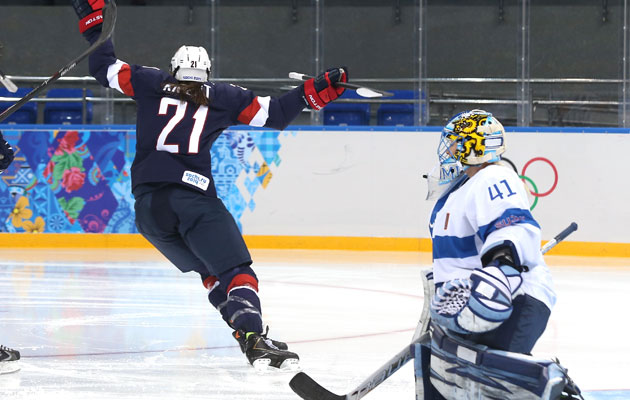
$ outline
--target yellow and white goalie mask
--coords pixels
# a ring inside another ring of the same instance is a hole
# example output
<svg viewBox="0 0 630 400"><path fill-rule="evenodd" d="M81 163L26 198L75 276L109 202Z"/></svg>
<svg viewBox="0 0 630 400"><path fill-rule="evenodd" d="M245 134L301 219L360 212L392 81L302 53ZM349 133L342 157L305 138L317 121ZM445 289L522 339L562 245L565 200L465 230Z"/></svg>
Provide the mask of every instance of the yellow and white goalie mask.
<svg viewBox="0 0 630 400"><path fill-rule="evenodd" d="M504 135L505 131L501 123L489 112L476 109L458 114L449 121L443 130L437 152L440 163L427 175L428 185L427 199L433 199L438 197L448 189L469 166L495 162L501 159L500 155L505 151Z"/></svg>

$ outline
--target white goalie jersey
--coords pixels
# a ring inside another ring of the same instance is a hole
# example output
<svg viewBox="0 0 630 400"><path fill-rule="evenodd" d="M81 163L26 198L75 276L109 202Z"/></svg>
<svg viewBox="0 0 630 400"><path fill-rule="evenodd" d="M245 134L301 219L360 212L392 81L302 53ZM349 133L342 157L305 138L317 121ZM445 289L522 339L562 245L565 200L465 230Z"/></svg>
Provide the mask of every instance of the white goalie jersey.
<svg viewBox="0 0 630 400"><path fill-rule="evenodd" d="M541 301L551 310L556 299L550 272L540 252L541 236L540 227L531 214L525 186L513 170L504 166L494 164L481 169L469 179L459 181L437 201L430 218L430 229L433 241L433 269L435 284L458 278L468 278L473 269L482 267L480 255L490 246L508 239L515 245L521 265L527 266L528 271L522 273L524 292Z"/></svg>

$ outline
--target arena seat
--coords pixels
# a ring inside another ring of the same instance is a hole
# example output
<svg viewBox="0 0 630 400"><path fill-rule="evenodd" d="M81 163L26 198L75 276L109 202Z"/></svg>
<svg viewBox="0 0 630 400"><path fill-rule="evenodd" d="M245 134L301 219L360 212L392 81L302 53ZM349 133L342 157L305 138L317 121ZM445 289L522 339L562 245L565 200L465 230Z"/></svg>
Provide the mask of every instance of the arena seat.
<svg viewBox="0 0 630 400"><path fill-rule="evenodd" d="M324 121L324 125L370 125L370 103L344 103L334 102L329 104L323 109ZM338 99L363 99L353 90L346 90Z"/></svg>
<svg viewBox="0 0 630 400"><path fill-rule="evenodd" d="M64 102L60 101L47 102L44 108L44 123L49 124L82 124L83 102L79 101ZM83 98L83 89L77 88L58 88L56 89L50 89L47 93L46 98ZM93 114L93 104L89 102L86 105L86 123L91 123ZM92 96L92 91L88 89L85 96Z"/></svg>
<svg viewBox="0 0 630 400"><path fill-rule="evenodd" d="M414 115L416 110L418 109L418 105L411 103L385 103L380 105L377 111L377 124L387 126L409 126L418 125ZM408 99L418 99L418 92L414 90L391 90L390 92L394 94L394 96L386 98L399 100Z"/></svg>
<svg viewBox="0 0 630 400"><path fill-rule="evenodd" d="M27 102L20 108L1 123L22 124L35 124L37 121L37 104L34 102ZM11 93L5 88L0 88L0 97L11 97L22 98L32 90L32 88L18 88L17 93ZM0 112L4 111L14 104L9 102L0 102Z"/></svg>

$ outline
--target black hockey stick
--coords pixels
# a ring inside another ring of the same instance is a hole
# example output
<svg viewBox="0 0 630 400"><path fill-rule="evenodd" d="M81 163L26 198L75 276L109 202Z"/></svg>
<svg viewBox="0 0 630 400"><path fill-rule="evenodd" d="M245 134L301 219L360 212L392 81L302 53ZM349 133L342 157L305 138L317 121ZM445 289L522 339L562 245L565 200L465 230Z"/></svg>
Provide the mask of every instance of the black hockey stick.
<svg viewBox="0 0 630 400"><path fill-rule="evenodd" d="M358 85L346 82L338 82L334 85L350 89L355 90L359 96L368 98L387 97L393 96L393 94L389 92L379 90ZM303 81L313 79L313 77L305 74L294 72L289 72L289 78Z"/></svg>
<svg viewBox="0 0 630 400"><path fill-rule="evenodd" d="M344 395L338 395L333 393L326 389L304 372L299 372L290 380L289 384L295 393L305 400L358 400L364 397L368 393L383 382L404 365L411 359L415 358L415 344L429 345L430 340L429 333L425 332L416 339L376 371L368 378L356 388L352 391ZM577 229L577 224L574 222L562 231L551 241L540 249L543 254L563 240Z"/></svg>
<svg viewBox="0 0 630 400"><path fill-rule="evenodd" d="M0 83L2 83L10 92L15 93L18 89L16 85L0 70Z"/></svg>
<svg viewBox="0 0 630 400"><path fill-rule="evenodd" d="M554 247L572 233L578 229L578 223L572 222L569 226L562 231L551 240L544 245L541 249L541 253L544 254Z"/></svg>
<svg viewBox="0 0 630 400"><path fill-rule="evenodd" d="M103 9L103 16L102 31L100 36L91 46L75 59L63 67L50 77L10 107L0 114L0 123L16 111L23 105L44 89L50 84L54 82L76 66L80 62L92 53L110 37L113 32L116 20L116 5L114 0L110 0Z"/></svg>
<svg viewBox="0 0 630 400"><path fill-rule="evenodd" d="M356 400L360 399L388 378L403 366L410 360L415 358L415 345L418 344L428 345L430 341L429 333L427 332L412 342L375 372L354 390L344 395L337 395L324 388L304 372L299 372L290 380L289 384L293 391L302 398L308 400Z"/></svg>

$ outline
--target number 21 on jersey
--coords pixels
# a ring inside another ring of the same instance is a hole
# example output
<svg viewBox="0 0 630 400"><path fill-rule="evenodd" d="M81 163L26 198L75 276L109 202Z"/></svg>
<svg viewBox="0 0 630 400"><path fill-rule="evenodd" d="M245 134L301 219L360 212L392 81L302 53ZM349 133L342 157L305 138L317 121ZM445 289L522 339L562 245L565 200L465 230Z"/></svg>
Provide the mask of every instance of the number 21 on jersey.
<svg viewBox="0 0 630 400"><path fill-rule="evenodd" d="M180 122L184 117L189 103L178 99L167 97L163 97L160 103L158 115L166 115L170 106L176 107L175 113L162 130L158 138L156 148L159 151L166 151L172 153L179 153L179 144L166 144L167 137ZM192 117L195 121L192 130L189 135L188 153L194 153L195 154L199 152L199 145L200 139L207 116L208 110L208 106L200 106Z"/></svg>

